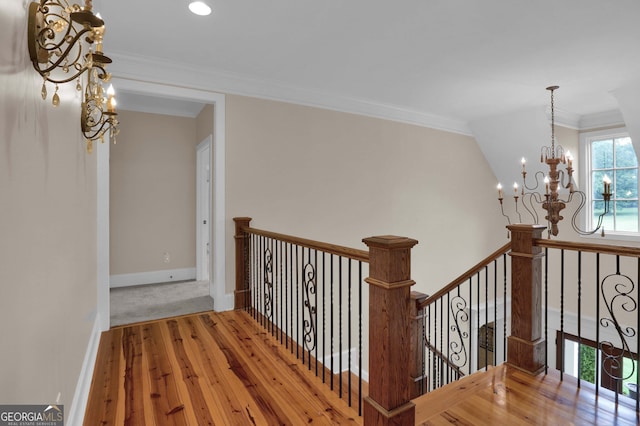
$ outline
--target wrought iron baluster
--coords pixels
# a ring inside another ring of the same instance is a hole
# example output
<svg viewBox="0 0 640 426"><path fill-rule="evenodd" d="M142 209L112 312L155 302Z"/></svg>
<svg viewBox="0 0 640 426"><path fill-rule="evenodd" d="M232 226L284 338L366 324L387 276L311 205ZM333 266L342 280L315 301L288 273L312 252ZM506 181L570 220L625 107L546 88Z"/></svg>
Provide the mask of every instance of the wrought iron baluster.
<svg viewBox="0 0 640 426"><path fill-rule="evenodd" d="M507 314L507 256L505 253L503 256L503 310L503 361L507 361L507 323L508 319ZM545 352L546 354L546 347Z"/></svg>
<svg viewBox="0 0 640 426"><path fill-rule="evenodd" d="M599 346L600 339L600 292L599 288L600 282L600 253L596 253L596 285L594 286L596 293L596 316L597 320L596 327L596 341ZM596 384L595 389L596 396L600 395L599 394L600 382L600 368L596 368L595 380Z"/></svg>
<svg viewBox="0 0 640 426"><path fill-rule="evenodd" d="M304 266L303 287L303 335L304 347L307 352L307 358L308 369L311 370L311 356L312 352L316 347L317 340L316 325L316 307L317 299L315 299L316 293L316 268L311 256L311 249L307 248L307 261ZM303 350L303 364L305 359L305 355ZM304 261L304 249L303 251L303 263Z"/></svg>
<svg viewBox="0 0 640 426"><path fill-rule="evenodd" d="M485 371L487 371L489 363L488 360L488 332L489 328L488 319L488 309L489 311L488 304L488 267L485 266L484 271L485 269L485 278L484 282L485 290L485 324L484 322L485 330L484 334L485 354Z"/></svg>
<svg viewBox="0 0 640 426"><path fill-rule="evenodd" d="M578 331L578 374L577 387L581 389L581 382L582 360L582 350L581 311L581 302L582 304L581 296L582 262L582 252L578 250L578 280L577 284L578 300L578 308L577 306L578 314L577 323Z"/></svg>
<svg viewBox="0 0 640 426"><path fill-rule="evenodd" d="M545 265L544 282L545 304L545 331L544 329L545 335L545 375L548 374L548 326L549 322L548 321L548 314L549 310L548 303L548 270L549 272L548 263L548 248L545 248Z"/></svg>
<svg viewBox="0 0 640 426"><path fill-rule="evenodd" d="M338 311L339 316L338 323L339 335L338 339L339 349L338 347L339 352L338 367L339 395L341 399L343 394L342 371L342 335L343 331L342 314L343 314L342 281L343 274L342 273L342 266L343 260L342 256L339 256L338 261L339 270L338 273L338 287L339 285L338 304L339 304Z"/></svg>
<svg viewBox="0 0 640 426"><path fill-rule="evenodd" d="M358 279L358 411L359 415L362 415L362 311L363 305L362 296L363 278L362 261L358 261L359 274Z"/></svg>
<svg viewBox="0 0 640 426"><path fill-rule="evenodd" d="M348 324L347 347L348 383L347 390L348 388L348 404L350 408L352 406L351 395L352 386L351 373L351 357L352 325L352 311L351 307L352 303L352 259L348 259L348 301L347 305L348 313Z"/></svg>
<svg viewBox="0 0 640 426"><path fill-rule="evenodd" d="M619 346L607 340L598 343L603 358L602 365L603 373L614 380L615 386L616 404L618 401L618 397L623 381L632 377L636 369L635 364L631 363L633 367L630 372L624 372L624 357L632 358L628 339L633 339L637 334L636 329L630 326L625 326L618 320L618 314L623 311L628 312L633 312L637 310L638 306L637 300L633 298L632 294L636 286L632 279L626 275L620 273L620 256L616 254L616 272L605 276L600 285L600 289L605 306L608 313L608 317L601 318L599 322L602 328L614 327L616 335L619 339Z"/></svg>
<svg viewBox="0 0 640 426"><path fill-rule="evenodd" d="M331 254L330 259L330 322L330 373L331 371L330 380L330 387L332 391L334 388L334 326L334 256L335 255Z"/></svg>
<svg viewBox="0 0 640 426"><path fill-rule="evenodd" d="M326 308L325 304L326 300L326 254L324 251L322 254L322 380L325 384L325 380L326 346ZM317 356L316 359L317 362Z"/></svg>
<svg viewBox="0 0 640 426"><path fill-rule="evenodd" d="M561 279L560 298L561 311L560 314L560 333L561 339L560 339L564 355L564 286L565 270L564 272L565 265L564 258L565 254L565 250L561 248L561 270L560 281ZM562 381L564 376L565 368L564 357L563 355L561 362L560 380Z"/></svg>
<svg viewBox="0 0 640 426"><path fill-rule="evenodd" d="M495 367L497 364L497 335L496 337L497 330L496 330L498 322L497 319L497 304L498 299L497 290L497 281L498 277L497 264L497 259L493 261L494 271L494 286L493 290L494 298L494 310L493 314L494 324L494 332L492 338L493 338L492 343L493 351L494 355L493 364Z"/></svg>

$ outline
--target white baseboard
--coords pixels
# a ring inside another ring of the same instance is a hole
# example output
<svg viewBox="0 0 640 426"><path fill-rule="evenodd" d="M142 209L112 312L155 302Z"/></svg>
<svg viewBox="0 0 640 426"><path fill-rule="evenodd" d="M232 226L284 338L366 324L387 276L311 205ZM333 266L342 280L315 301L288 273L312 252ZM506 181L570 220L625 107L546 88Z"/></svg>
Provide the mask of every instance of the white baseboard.
<svg viewBox="0 0 640 426"><path fill-rule="evenodd" d="M136 273L113 275L110 276L110 288L124 287L147 284L189 280L195 280L196 276L196 267L188 268L165 270Z"/></svg>
<svg viewBox="0 0 640 426"><path fill-rule="evenodd" d="M340 358L342 358L342 369L340 372L350 371L357 374L359 370L358 361L358 350L354 347L349 350L345 350L340 353L329 354L320 360L325 367L326 368L331 368L331 361L333 358L333 366L335 370L335 373L338 373ZM369 378L368 375L368 371L362 370L361 375L363 381L368 382ZM351 362L349 365L349 355L351 355ZM363 349L363 356L365 356Z"/></svg>
<svg viewBox="0 0 640 426"><path fill-rule="evenodd" d="M217 299L219 298L214 297L214 310L217 312L229 311L234 309L234 304L235 302L233 293L228 293L223 296L222 300Z"/></svg>
<svg viewBox="0 0 640 426"><path fill-rule="evenodd" d="M89 395L99 344L101 335L99 318L96 316L87 347L82 367L80 373L71 405L66 418L66 426L79 426L83 424L84 416Z"/></svg>

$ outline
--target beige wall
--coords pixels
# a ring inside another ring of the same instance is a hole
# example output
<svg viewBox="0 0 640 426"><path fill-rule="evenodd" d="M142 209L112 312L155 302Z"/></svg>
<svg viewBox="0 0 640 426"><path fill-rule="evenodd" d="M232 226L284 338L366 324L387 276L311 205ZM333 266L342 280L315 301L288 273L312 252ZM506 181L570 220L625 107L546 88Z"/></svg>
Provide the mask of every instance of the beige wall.
<svg viewBox="0 0 640 426"><path fill-rule="evenodd" d="M45 103L40 97L41 78L37 77L27 57L25 8L22 1L3 2L0 8L0 293L0 402L30 404L53 403L61 391L61 401L69 411L94 321L96 308L96 154L86 155L79 127L80 110L76 92L61 90L61 105L55 109L50 105L53 87L49 86L49 97Z"/></svg>
<svg viewBox="0 0 640 426"><path fill-rule="evenodd" d="M211 134L212 136L214 131L213 122L213 116L214 110L212 105L206 105L198 115L196 118L196 144L198 144Z"/></svg>
<svg viewBox="0 0 640 426"><path fill-rule="evenodd" d="M138 112L120 111L120 130L118 143L111 148L110 183L110 275L135 273L195 267L195 217L196 129L196 119ZM170 261L165 263L164 253L169 253Z"/></svg>
<svg viewBox="0 0 640 426"><path fill-rule="evenodd" d="M227 292L233 289L233 216L251 216L255 227L363 249L362 238L375 235L394 234L419 239L419 244L413 251L413 274L421 291L432 293L507 241L495 194L495 179L475 141L470 137L395 122L285 103L228 95L226 99L226 138Z"/></svg>

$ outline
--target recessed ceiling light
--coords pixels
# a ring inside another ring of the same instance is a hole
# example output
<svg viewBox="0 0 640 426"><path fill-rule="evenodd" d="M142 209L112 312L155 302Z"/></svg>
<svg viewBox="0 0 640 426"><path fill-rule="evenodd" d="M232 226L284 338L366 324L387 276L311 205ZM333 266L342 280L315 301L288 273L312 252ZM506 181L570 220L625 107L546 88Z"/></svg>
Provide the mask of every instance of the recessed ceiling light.
<svg viewBox="0 0 640 426"><path fill-rule="evenodd" d="M210 6L208 6L205 2L201 1L194 1L189 4L189 8L191 12L197 15L204 16L211 14L212 10Z"/></svg>

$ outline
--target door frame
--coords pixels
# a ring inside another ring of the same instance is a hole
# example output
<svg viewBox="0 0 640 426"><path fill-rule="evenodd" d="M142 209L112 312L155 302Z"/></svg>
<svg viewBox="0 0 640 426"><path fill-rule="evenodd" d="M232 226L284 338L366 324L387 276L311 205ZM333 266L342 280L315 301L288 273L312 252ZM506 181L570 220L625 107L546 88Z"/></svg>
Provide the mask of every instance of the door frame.
<svg viewBox="0 0 640 426"><path fill-rule="evenodd" d="M211 240L211 189L212 185L211 162L211 157L212 135L209 135L202 141L198 145L196 149L196 255L196 279L199 281L210 281L211 273ZM209 225L205 227L206 231L202 227L203 224Z"/></svg>
<svg viewBox="0 0 640 426"><path fill-rule="evenodd" d="M202 102L213 105L213 122L214 128L212 152L213 159L212 164L212 222L213 245L212 254L212 273L210 277L209 293L214 300L214 310L219 311L233 310L233 293L226 293L226 260L225 251L226 235L225 190L225 95L218 93L113 76L113 82L119 91ZM98 321L101 331L109 330L110 324L109 285L109 195L108 168L107 166L106 179L104 174L98 173L100 182L97 189L98 222L97 227L97 260L99 267L97 273L97 309ZM97 155L99 165L108 166L110 152L98 150Z"/></svg>

